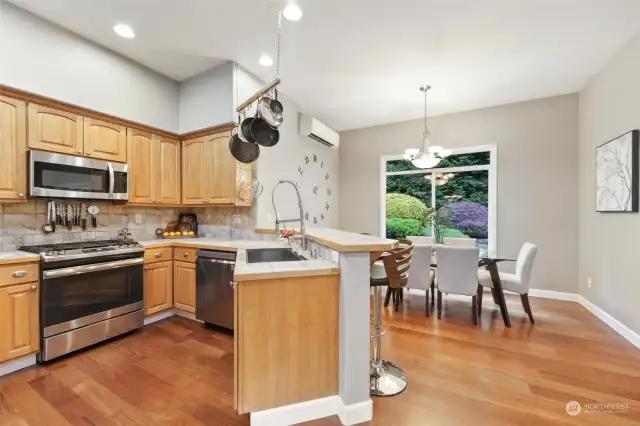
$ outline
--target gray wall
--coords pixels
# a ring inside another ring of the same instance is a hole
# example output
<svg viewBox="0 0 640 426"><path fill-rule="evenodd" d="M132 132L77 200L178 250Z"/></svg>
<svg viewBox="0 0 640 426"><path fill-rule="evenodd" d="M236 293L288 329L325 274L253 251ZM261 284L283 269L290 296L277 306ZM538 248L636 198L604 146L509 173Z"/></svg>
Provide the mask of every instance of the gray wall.
<svg viewBox="0 0 640 426"><path fill-rule="evenodd" d="M637 258L640 251L640 215L636 213L620 214L616 213L604 214L595 212L595 148L617 136L630 130L640 128L639 104L640 96L640 35L636 35L612 60L607 66L579 95L579 177L579 281L580 293L592 302L636 332L640 334L640 311L637 304L640 299L640 263ZM592 278L592 288L587 287L587 278Z"/></svg>
<svg viewBox="0 0 640 426"><path fill-rule="evenodd" d="M576 220L578 200L576 189L578 185L578 97L574 94L430 118L429 126L434 143L449 148L464 147L496 143L498 147L497 255L515 258L522 244L528 241L540 246L533 277L532 288L577 293L577 245L578 225ZM340 157L340 229L379 234L380 196L380 155L403 154L405 148L420 146L423 120L411 121L345 132L341 134ZM511 266L503 266L504 270L511 270Z"/></svg>
<svg viewBox="0 0 640 426"><path fill-rule="evenodd" d="M179 132L184 133L216 125L234 121L233 107L234 103L234 89L233 71L234 67L232 62L228 62L183 81L179 85Z"/></svg>
<svg viewBox="0 0 640 426"><path fill-rule="evenodd" d="M0 83L13 87L169 131L178 131L178 88L176 82L155 72L12 5L0 0Z"/></svg>

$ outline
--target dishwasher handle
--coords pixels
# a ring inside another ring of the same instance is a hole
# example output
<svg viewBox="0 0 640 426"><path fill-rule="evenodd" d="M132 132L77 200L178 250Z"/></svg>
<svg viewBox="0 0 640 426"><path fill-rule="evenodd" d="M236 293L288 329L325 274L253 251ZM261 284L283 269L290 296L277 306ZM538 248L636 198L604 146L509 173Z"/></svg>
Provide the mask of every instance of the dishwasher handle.
<svg viewBox="0 0 640 426"><path fill-rule="evenodd" d="M205 262L222 264L226 264L235 265L236 262L234 261L218 259L206 258L199 258L201 257L197 258L197 262Z"/></svg>

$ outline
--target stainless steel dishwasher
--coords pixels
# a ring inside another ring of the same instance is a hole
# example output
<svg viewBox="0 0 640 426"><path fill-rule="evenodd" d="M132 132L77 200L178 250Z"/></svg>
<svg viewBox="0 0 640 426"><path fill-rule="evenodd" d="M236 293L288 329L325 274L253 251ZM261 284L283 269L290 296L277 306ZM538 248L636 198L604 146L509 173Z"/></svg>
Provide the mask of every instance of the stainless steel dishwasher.
<svg viewBox="0 0 640 426"><path fill-rule="evenodd" d="M234 326L234 290L232 285L234 273L236 253L208 250L198 250L196 262L196 318L206 323L232 330Z"/></svg>

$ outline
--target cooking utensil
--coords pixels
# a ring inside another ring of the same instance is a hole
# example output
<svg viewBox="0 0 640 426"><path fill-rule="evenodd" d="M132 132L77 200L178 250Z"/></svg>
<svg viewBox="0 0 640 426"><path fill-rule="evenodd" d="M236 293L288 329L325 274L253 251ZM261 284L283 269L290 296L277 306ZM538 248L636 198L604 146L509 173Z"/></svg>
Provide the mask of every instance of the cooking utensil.
<svg viewBox="0 0 640 426"><path fill-rule="evenodd" d="M257 112L259 117L263 119L268 123L271 128L276 129L281 125L283 121L282 110L282 105L277 101L268 96L264 96L258 101L257 108ZM280 105L279 111L272 110L271 104L275 102Z"/></svg>
<svg viewBox="0 0 640 426"><path fill-rule="evenodd" d="M273 98L270 103L270 108L273 113L282 117L284 108L283 107L282 103L278 100L278 93L277 89L274 90L275 94L274 100Z"/></svg>
<svg viewBox="0 0 640 426"><path fill-rule="evenodd" d="M48 201L47 208L47 220L44 226L43 227L43 232L47 234L52 233L53 229L51 223L52 211L52 203Z"/></svg>
<svg viewBox="0 0 640 426"><path fill-rule="evenodd" d="M244 142L256 143L252 135L250 130L254 117L248 117L243 120L240 124L238 134L239 132L239 138Z"/></svg>
<svg viewBox="0 0 640 426"><path fill-rule="evenodd" d="M267 147L271 147L277 144L279 140L279 131L271 127L265 119L260 117L256 117L252 122L250 127L250 131L253 138L257 144Z"/></svg>
<svg viewBox="0 0 640 426"><path fill-rule="evenodd" d="M86 206L83 202L81 205L80 217L81 217L82 230L85 231L86 229Z"/></svg>
<svg viewBox="0 0 640 426"><path fill-rule="evenodd" d="M93 205L88 207L88 213L92 215L92 225L95 229L97 226L97 217L96 217L99 212L99 208L97 206Z"/></svg>
<svg viewBox="0 0 640 426"><path fill-rule="evenodd" d="M72 230L73 225L72 220L73 213L72 212L72 207L69 203L67 206L67 228L68 230Z"/></svg>
<svg viewBox="0 0 640 426"><path fill-rule="evenodd" d="M55 233L56 229L56 218L55 207L56 209L55 202L53 201L51 201L51 217L50 221L48 218L48 221L52 228L52 232Z"/></svg>
<svg viewBox="0 0 640 426"><path fill-rule="evenodd" d="M243 163L251 163L255 161L259 156L260 152L260 148L257 144L249 142L243 142L236 132L231 138L229 142L229 148L233 156L239 161Z"/></svg>

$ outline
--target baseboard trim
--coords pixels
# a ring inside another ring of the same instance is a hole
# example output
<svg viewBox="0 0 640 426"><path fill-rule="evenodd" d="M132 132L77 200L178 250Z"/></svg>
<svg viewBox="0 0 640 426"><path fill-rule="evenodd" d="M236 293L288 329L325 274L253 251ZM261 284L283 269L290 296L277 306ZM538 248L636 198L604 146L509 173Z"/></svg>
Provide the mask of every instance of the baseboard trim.
<svg viewBox="0 0 640 426"><path fill-rule="evenodd" d="M193 321L201 323L205 323L202 321L196 318L195 313L188 312L180 309L174 308L174 314L181 317L192 320Z"/></svg>
<svg viewBox="0 0 640 426"><path fill-rule="evenodd" d="M174 309L173 308L158 313L147 316L144 319L144 325L152 324L153 323L170 317L175 315Z"/></svg>
<svg viewBox="0 0 640 426"><path fill-rule="evenodd" d="M287 426L332 416L338 415L342 424L348 426L368 421L372 419L373 409L372 399L363 402L349 405L343 403L339 395L304 402L257 412L250 413L250 422L251 426Z"/></svg>
<svg viewBox="0 0 640 426"><path fill-rule="evenodd" d="M619 321L602 309L588 300L584 296L578 295L579 298L578 303L593 314L628 341L636 347L640 349L640 335Z"/></svg>
<svg viewBox="0 0 640 426"><path fill-rule="evenodd" d="M0 364L0 377L14 372L34 365L36 364L36 354L31 354L19 358L4 362Z"/></svg>
<svg viewBox="0 0 640 426"><path fill-rule="evenodd" d="M534 297L565 301L579 302L580 295L575 293L560 292L556 291L545 290L533 289L529 289L529 296Z"/></svg>

